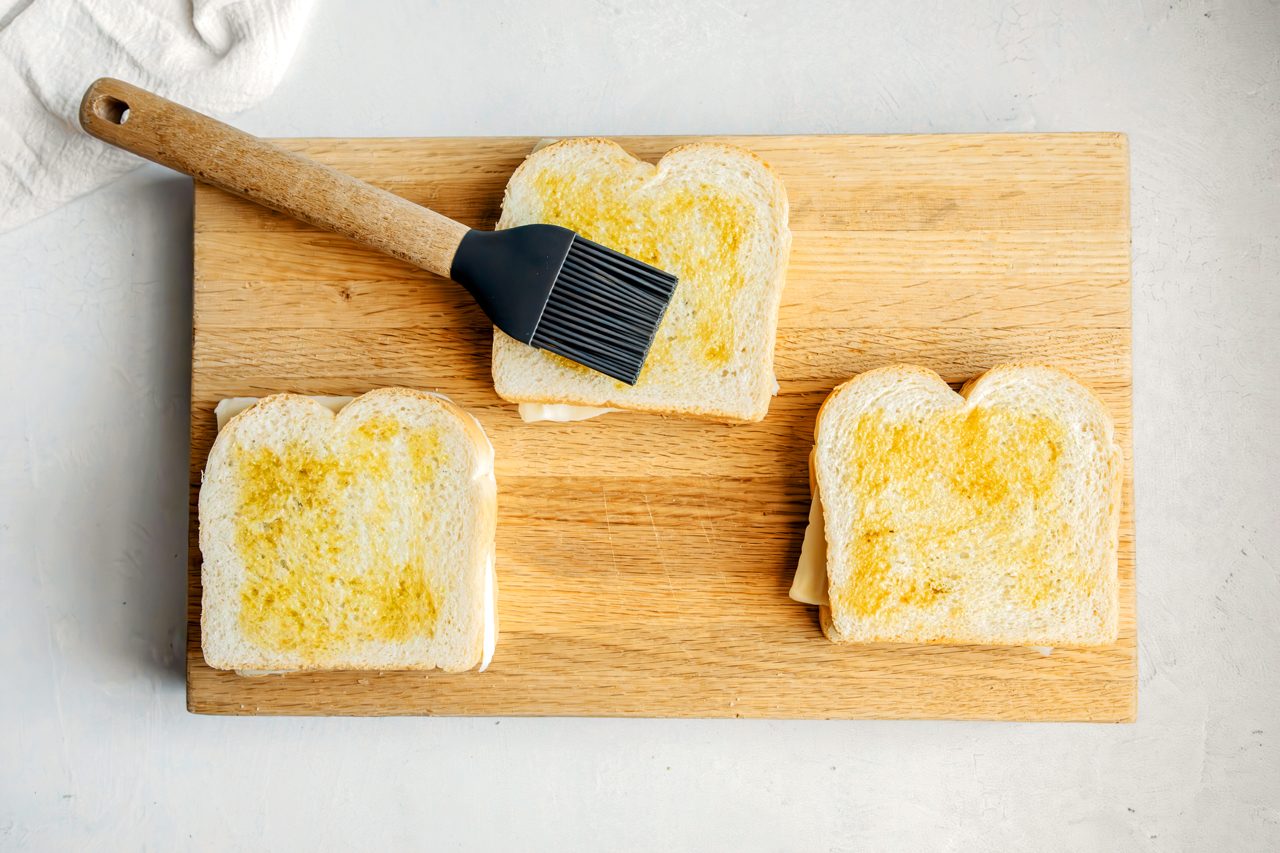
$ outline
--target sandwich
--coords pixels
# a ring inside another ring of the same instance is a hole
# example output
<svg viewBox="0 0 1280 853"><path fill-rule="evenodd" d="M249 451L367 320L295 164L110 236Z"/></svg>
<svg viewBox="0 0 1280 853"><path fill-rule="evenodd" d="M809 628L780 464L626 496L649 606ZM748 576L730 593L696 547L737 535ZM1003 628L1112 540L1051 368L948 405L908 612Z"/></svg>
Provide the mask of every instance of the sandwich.
<svg viewBox="0 0 1280 853"><path fill-rule="evenodd" d="M787 197L780 178L753 153L729 145L703 142L675 147L655 165L636 159L612 141L591 138L560 141L534 151L513 174L506 188L498 229L543 222L568 227L582 236L675 274L680 280L636 385L630 386L557 356L521 343L495 329L492 368L498 395L519 405L525 420L574 420L622 409L734 422L762 420L777 389L773 368L776 327L790 243Z"/></svg>
<svg viewBox="0 0 1280 853"><path fill-rule="evenodd" d="M991 369L956 393L930 369L898 365L866 372L833 390L819 411L810 466L814 493L809 529L790 597L819 607L820 624L828 639L838 643L931 643L1039 646L1103 646L1116 642L1118 615L1117 557L1122 461L1110 416L1099 399L1066 370L1032 364L1010 364Z"/></svg>
<svg viewBox="0 0 1280 853"><path fill-rule="evenodd" d="M496 640L495 518L496 498L492 448L477 420L443 397L407 389L379 389L357 398L314 398L290 394L224 401L218 406L219 432L205 467L198 506L202 589L201 633L204 658L211 667L251 673L311 670L483 670L492 656Z"/></svg>

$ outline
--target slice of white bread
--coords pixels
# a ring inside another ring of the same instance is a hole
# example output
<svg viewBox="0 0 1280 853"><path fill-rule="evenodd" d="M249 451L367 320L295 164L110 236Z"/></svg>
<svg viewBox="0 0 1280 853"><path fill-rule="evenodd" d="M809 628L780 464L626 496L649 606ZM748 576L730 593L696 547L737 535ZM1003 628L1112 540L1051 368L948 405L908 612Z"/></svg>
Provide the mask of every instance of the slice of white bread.
<svg viewBox="0 0 1280 853"><path fill-rule="evenodd" d="M494 552L496 501L492 446L476 420L442 396L406 389L379 389L351 401L284 394L253 400L223 401L219 414L250 404L221 427L206 464L199 500L202 593L202 651L210 667L243 671L467 669L486 666L496 640Z"/></svg>
<svg viewBox="0 0 1280 853"><path fill-rule="evenodd" d="M631 386L515 340L495 329L493 360L494 383L499 396L516 403L547 403L675 414L725 421L762 420L776 388L773 360L778 313L790 244L787 197L781 179L753 153L721 143L694 143L671 149L656 166L635 158L610 140L588 138L560 141L534 151L515 172L506 187L499 229L534 223L553 223L677 275L680 281L637 385Z"/></svg>
<svg viewBox="0 0 1280 853"><path fill-rule="evenodd" d="M1045 646L1098 646L1116 641L1118 617L1117 557L1122 461L1111 418L1099 399L1067 371L1042 365L1017 363L995 367L956 393L936 373L916 366L892 366L867 372L836 388L823 404L816 423L812 473L825 527L827 605L819 608L823 631L834 642L939 643ZM813 596L813 579L797 577L793 596Z"/></svg>

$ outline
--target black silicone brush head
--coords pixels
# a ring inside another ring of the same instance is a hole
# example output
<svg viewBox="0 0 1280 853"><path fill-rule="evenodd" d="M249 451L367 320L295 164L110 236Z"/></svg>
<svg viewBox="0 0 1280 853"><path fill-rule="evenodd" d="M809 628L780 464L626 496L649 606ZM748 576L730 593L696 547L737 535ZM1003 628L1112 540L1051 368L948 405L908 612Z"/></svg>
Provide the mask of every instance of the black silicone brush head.
<svg viewBox="0 0 1280 853"><path fill-rule="evenodd" d="M463 238L453 261L451 276L466 287L498 327L516 339L560 355L631 385L636 382L677 283L675 276L579 236L567 229L549 225L531 225L500 231L471 231Z"/></svg>
<svg viewBox="0 0 1280 853"><path fill-rule="evenodd" d="M575 235L531 342L534 346L554 352L630 384L636 382L677 283L676 277L618 252Z"/></svg>

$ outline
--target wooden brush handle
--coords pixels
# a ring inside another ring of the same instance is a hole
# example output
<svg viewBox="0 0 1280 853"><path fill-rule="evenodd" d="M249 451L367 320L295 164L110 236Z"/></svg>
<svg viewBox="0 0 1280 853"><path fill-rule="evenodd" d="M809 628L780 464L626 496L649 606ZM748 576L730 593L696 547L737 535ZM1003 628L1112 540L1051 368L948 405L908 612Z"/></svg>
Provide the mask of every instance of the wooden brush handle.
<svg viewBox="0 0 1280 853"><path fill-rule="evenodd" d="M347 237L448 278L455 252L468 227L435 212L300 155L288 151L128 83L104 77L88 87L80 107L80 124L91 135L162 165L317 226Z"/></svg>

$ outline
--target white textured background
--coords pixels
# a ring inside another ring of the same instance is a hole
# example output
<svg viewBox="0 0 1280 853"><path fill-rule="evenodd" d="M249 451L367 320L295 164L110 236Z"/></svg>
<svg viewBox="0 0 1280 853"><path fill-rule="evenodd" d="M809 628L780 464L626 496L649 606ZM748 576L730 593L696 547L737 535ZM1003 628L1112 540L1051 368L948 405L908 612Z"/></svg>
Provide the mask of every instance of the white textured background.
<svg viewBox="0 0 1280 853"><path fill-rule="evenodd" d="M152 166L0 240L0 848L39 849L563 849L1274 850L1280 848L1280 216L1280 6L1276 2L848 3L719 2L379 3L350 1L319 6L282 88L238 123L259 135L368 135L1014 131L1122 130L1130 135L1133 168L1134 336L1141 677L1139 722L1131 726L955 723L400 719L216 719L185 713L181 672L185 562L191 231L190 182Z"/></svg>

